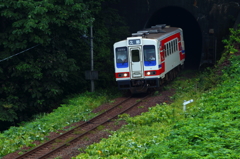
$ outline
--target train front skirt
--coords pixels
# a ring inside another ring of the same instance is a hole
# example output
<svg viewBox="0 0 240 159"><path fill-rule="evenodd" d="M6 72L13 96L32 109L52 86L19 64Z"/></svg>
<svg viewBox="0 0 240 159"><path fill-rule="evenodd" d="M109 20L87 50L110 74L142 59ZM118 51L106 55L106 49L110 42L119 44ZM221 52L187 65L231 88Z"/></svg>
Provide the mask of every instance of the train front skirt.
<svg viewBox="0 0 240 159"><path fill-rule="evenodd" d="M159 82L159 78L148 78L150 79L145 79L129 80L125 80L117 81L118 85L118 88L121 90L128 89L133 93L141 93L146 92L148 88L155 88L160 86Z"/></svg>

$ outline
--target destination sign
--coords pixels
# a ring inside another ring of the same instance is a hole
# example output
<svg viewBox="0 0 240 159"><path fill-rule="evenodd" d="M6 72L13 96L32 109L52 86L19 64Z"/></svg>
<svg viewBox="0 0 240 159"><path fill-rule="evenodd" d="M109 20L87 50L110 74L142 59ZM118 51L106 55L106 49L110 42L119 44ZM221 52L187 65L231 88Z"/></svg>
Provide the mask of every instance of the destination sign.
<svg viewBox="0 0 240 159"><path fill-rule="evenodd" d="M139 39L131 39L133 40L129 40L128 43L130 45L140 45L141 44L141 40Z"/></svg>
<svg viewBox="0 0 240 159"><path fill-rule="evenodd" d="M116 48L116 52L126 52L127 51L127 47L119 47L121 48Z"/></svg>

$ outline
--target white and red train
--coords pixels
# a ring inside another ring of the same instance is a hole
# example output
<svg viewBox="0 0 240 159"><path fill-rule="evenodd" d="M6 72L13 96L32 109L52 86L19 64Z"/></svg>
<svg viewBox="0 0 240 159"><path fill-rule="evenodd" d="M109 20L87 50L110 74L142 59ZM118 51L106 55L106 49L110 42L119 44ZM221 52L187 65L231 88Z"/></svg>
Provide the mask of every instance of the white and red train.
<svg viewBox="0 0 240 159"><path fill-rule="evenodd" d="M183 67L185 59L185 50L184 43L183 32L181 28L171 27L164 24L158 25L145 29L132 34L132 37L129 37L125 40L119 41L114 44L114 54L115 76L119 89L129 89L132 93L145 92L149 88L159 87L164 82L174 78L179 70Z"/></svg>

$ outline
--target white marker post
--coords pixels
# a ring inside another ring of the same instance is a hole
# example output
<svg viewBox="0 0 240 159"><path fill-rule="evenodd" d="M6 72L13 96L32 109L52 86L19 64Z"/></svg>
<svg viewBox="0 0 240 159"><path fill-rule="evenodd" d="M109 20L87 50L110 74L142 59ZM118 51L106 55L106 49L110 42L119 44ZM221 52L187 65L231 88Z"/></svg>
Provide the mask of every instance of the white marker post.
<svg viewBox="0 0 240 159"><path fill-rule="evenodd" d="M188 101L184 100L183 105L183 111L186 112L186 105L192 103L193 101L193 99L192 99Z"/></svg>

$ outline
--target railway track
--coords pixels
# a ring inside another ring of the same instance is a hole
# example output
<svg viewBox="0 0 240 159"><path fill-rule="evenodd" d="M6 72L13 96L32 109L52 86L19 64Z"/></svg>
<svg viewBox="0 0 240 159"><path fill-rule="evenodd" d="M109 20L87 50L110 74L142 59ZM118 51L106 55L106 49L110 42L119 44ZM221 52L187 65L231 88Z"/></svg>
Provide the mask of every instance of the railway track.
<svg viewBox="0 0 240 159"><path fill-rule="evenodd" d="M67 148L71 145L75 143L88 134L92 132L100 126L105 124L113 119L118 117L118 115L125 113L130 109L137 105L150 96L151 95L147 95L144 97L134 98L135 101L133 105L132 102L133 98L131 97L126 98L126 99L119 103L115 105L101 114L80 125L58 136L39 146L15 158L16 159L40 159L51 158L51 157Z"/></svg>

